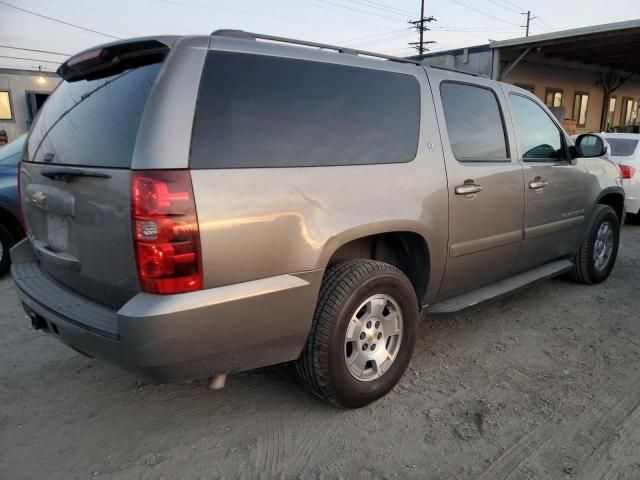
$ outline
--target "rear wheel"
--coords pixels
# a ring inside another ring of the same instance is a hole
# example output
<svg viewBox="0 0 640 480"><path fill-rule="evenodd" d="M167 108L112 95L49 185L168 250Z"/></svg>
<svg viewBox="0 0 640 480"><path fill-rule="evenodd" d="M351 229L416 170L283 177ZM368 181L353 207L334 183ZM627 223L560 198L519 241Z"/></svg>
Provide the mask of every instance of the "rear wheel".
<svg viewBox="0 0 640 480"><path fill-rule="evenodd" d="M10 248L14 245L15 239L11 231L4 225L0 224L0 277L8 270L10 262L9 253Z"/></svg>
<svg viewBox="0 0 640 480"><path fill-rule="evenodd" d="M335 405L347 408L357 408L368 404L387 394L403 375L409 363L414 348L418 317L417 299L412 284L402 272L392 265L370 260L353 260L334 265L326 271L313 321L312 329L303 352L297 362L297 370L302 380L313 393Z"/></svg>
<svg viewBox="0 0 640 480"><path fill-rule="evenodd" d="M574 259L574 264L571 274L572 279L578 282L586 284L594 284L602 282L610 275L616 260L619 245L620 231L620 223L617 215L611 207L606 205L596 205L585 232L583 241Z"/></svg>

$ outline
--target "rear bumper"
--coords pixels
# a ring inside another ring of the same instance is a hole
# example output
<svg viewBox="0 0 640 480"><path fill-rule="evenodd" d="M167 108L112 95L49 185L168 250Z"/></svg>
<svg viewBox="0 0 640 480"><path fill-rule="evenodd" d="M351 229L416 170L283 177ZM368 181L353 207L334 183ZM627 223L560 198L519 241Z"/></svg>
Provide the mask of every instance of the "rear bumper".
<svg viewBox="0 0 640 480"><path fill-rule="evenodd" d="M640 198L631 197L627 197L625 200L625 208L627 213L631 214L636 215L640 214ZM640 186L638 188L640 191Z"/></svg>
<svg viewBox="0 0 640 480"><path fill-rule="evenodd" d="M87 300L55 282L40 269L29 242L26 238L12 249L12 274L20 297L30 318L67 345L89 356L99 358L142 375L154 381L177 381L245 370L292 360L299 355L308 334L323 271L319 270L278 276L196 292L168 296L139 293L117 311L110 310Z"/></svg>

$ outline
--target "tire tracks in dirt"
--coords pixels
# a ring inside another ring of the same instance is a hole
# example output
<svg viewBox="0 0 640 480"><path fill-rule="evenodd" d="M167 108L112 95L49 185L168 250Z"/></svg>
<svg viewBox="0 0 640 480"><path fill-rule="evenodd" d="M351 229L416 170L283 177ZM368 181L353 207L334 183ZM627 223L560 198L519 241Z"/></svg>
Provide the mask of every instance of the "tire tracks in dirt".
<svg viewBox="0 0 640 480"><path fill-rule="evenodd" d="M526 478L551 478L562 477L564 473L581 475L581 478L600 480L604 478L615 478L616 471L625 466L627 461L632 459L627 456L617 457L609 455L615 463L607 462L607 454L613 452L624 453L626 445L640 439L640 375L625 382L622 396L610 394L606 396L606 400L596 403L593 408L589 408L571 422L571 428L565 430L553 420L540 425L522 437L498 457L480 476L480 480L505 480L511 478L517 473ZM550 417L554 418L560 407L560 404Z"/></svg>

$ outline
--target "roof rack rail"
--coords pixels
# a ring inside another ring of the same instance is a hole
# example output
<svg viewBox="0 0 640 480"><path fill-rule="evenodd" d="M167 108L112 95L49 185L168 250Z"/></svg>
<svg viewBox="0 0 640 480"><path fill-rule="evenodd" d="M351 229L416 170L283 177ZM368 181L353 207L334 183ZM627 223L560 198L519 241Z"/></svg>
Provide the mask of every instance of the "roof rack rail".
<svg viewBox="0 0 640 480"><path fill-rule="evenodd" d="M265 40L269 41L314 47L321 49L332 50L341 53L379 58L397 62L423 66L424 65L420 60L392 56L366 51L337 46L328 44L306 41L283 37L247 32L240 30L235 30L223 29L212 32L210 36L220 36L236 38L240 38L254 40Z"/></svg>
<svg viewBox="0 0 640 480"><path fill-rule="evenodd" d="M432 65L425 63L424 65L425 67L454 72L457 73L464 74L476 77L484 76L480 74L469 72L462 70L454 68L442 66Z"/></svg>

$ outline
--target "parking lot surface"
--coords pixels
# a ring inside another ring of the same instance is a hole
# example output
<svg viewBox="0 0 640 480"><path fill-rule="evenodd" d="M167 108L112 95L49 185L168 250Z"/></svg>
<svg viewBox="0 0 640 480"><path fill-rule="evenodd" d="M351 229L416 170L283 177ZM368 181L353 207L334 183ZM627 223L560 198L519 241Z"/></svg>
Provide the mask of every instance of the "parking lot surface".
<svg viewBox="0 0 640 480"><path fill-rule="evenodd" d="M298 478L535 479L560 478L609 479L640 479L640 226L626 226L617 264L609 281L599 286L582 286L559 278L524 290L510 297L445 318L424 320L412 363L401 383L385 399L357 411L338 410L315 399L300 386L290 366L279 366L229 377L225 390L208 392L201 382L178 385L143 385L133 375L80 355L43 333L31 330L7 276L0 280L0 479L122 479Z"/></svg>

